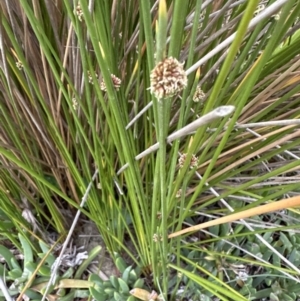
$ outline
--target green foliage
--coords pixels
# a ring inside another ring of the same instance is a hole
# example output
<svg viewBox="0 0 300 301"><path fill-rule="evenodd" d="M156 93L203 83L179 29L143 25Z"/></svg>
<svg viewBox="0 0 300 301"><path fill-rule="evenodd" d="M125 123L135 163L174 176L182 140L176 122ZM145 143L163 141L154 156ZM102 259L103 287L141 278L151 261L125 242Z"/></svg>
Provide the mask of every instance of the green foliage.
<svg viewBox="0 0 300 301"><path fill-rule="evenodd" d="M121 274L121 277L110 276L109 280L104 281L97 275L93 274L89 276L89 281L95 284L93 287L90 287L90 292L94 299L98 301L102 301L111 300L111 301L118 300L126 300L130 301L137 300L130 294L130 290L134 288L138 288L145 289L144 281L140 278L141 276L141 269L135 269L131 266L126 267L125 261L121 257L117 256L116 265L118 269Z"/></svg>
<svg viewBox="0 0 300 301"><path fill-rule="evenodd" d="M128 266L122 258L116 253L116 266L122 277L110 276L109 280L105 281L100 278L97 274L90 274L88 281L78 280L91 262L100 253L100 248L97 247L90 252L88 258L79 266L75 272L73 267L68 268L62 275L55 278L55 282L47 293L56 296L56 300L61 301L73 300L75 298L85 298L91 296L97 301L114 300L127 300L131 301L138 300L130 294L130 290L138 288L145 289L144 282L141 277L141 269ZM31 300L42 300L42 296L49 281L51 276L53 266L56 259L52 253L49 253L49 248L43 241L38 241L41 251L38 255L38 258L34 258L32 249L25 236L19 235L20 240L22 244L22 251L23 257L21 266L10 251L5 246L0 246L0 254L4 259L7 266L0 264L0 270L1 274L9 285L7 292L11 297L19 295L22 291ZM4 292L0 293L0 301L6 300Z"/></svg>
<svg viewBox="0 0 300 301"><path fill-rule="evenodd" d="M183 252L181 258L186 264L183 270L174 267L182 275L181 279L187 288L185 293L187 297L196 298L197 294L207 298L212 298L221 287L227 285L227 291L234 290L240 294L240 300L263 300L264 298L271 300L296 300L300 292L299 286L295 284L296 275L288 275L286 270L282 265L281 259L272 251L275 250L284 255L291 265L299 266L300 254L299 236L295 236L292 232L285 232L280 228L276 229L264 230L262 237L271 245L268 247L255 236L251 241L245 239L250 233L242 231L239 236L222 234L222 227L213 227L216 229L210 229L210 233L214 233L214 239L203 240L196 245L190 244ZM219 289L214 289L210 292L201 279L196 280L197 275L202 276L206 275L208 281L213 284L217 285ZM190 292L194 293L199 292L195 295L189 295ZM194 273L192 278L189 273Z"/></svg>
<svg viewBox="0 0 300 301"><path fill-rule="evenodd" d="M53 254L49 252L49 247L43 242L39 240L39 246L40 252L36 258L33 254L33 250L26 236L18 235L22 244L22 264L21 266L12 253L5 246L0 246L0 254L4 259L6 265L0 264L1 277L6 280L7 292L11 297L18 296L21 292L27 296L31 300L42 300L42 296L49 281L52 273L52 268L56 258ZM53 285L51 285L49 293L57 296L56 300L63 301L72 300L77 297L84 298L89 296L88 288L94 284L87 281L78 280L91 262L100 252L100 248L96 247L89 254L88 258L82 262L75 273L73 267L69 267L61 276L57 276ZM0 300L2 301L6 300L3 290L0 294Z"/></svg>
<svg viewBox="0 0 300 301"><path fill-rule="evenodd" d="M43 240L51 234L66 234L94 173L97 177L91 184L86 204L80 211L84 224L87 219L96 224L106 247L121 272L121 277L104 282L95 278L95 287L88 287L97 300L105 297L117 300L131 298L128 292L135 284L141 288L140 272L151 278L155 289L173 301L177 291L183 286L188 298L235 300L249 299L295 300L299 281L295 276L299 271L298 231L294 236L290 233L299 226L299 213L297 209L285 211L277 218L267 215L235 223L212 227L200 234L205 242L190 242L183 235L169 240L168 235L191 225L195 225L250 208L257 208L257 216L261 205L299 194L299 94L300 88L299 65L300 43L299 19L300 5L298 0L250 1L153 1L135 0L113 1L40 1L13 0L0 2L1 22L0 95L0 225L1 239L24 251L24 261L21 267L4 247L0 246L7 265L7 271L1 266L13 296L26 284L32 281L29 289L48 277L55 258L50 255L41 263L47 251L47 246L33 243L21 233ZM219 107L231 105L235 108L233 115L214 118L200 127L171 142L166 138ZM234 264L254 265L246 281L235 279ZM71 269L65 272L64 277L80 276L87 267L84 263L75 274ZM135 269L128 267L115 253L126 253ZM159 147L153 152L138 156L158 141ZM62 298L73 298L82 291L74 289ZM167 60L177 66L172 73L164 64ZM173 277L176 271L183 272L183 278ZM170 77L158 80L161 73ZM175 261L170 263L170 254L174 255ZM166 68L161 72L157 65ZM267 220L269 229L264 229Z"/></svg>

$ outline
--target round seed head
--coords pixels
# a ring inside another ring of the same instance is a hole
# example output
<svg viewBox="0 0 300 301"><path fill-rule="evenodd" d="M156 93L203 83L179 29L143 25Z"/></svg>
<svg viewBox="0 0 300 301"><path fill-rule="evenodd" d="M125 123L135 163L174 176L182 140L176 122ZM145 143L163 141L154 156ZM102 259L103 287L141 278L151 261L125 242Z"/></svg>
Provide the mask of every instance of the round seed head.
<svg viewBox="0 0 300 301"><path fill-rule="evenodd" d="M151 82L150 90L151 94L154 94L156 98L160 99L169 97L174 95L183 90L187 85L187 76L183 68L183 63L178 62L176 58L170 57L158 63L155 67L151 72L150 77L150 84Z"/></svg>

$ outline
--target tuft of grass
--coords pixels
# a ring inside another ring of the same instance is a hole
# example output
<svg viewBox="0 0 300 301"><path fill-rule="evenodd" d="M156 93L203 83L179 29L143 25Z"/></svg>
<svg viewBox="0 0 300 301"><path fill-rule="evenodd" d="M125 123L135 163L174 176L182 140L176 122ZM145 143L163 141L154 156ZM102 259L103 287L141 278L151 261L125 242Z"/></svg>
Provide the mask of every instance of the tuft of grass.
<svg viewBox="0 0 300 301"><path fill-rule="evenodd" d="M28 241L35 255L37 251L35 238L50 244L49 235L55 233L65 240L77 210L81 213L81 221L88 220L95 223L112 258L117 261L116 253L124 255L149 281L149 290L155 289L163 300L190 298L194 300L264 300L296 300L299 270L298 225L298 210L291 207L299 206L299 65L300 41L299 20L300 4L297 0L251 1L65 1L0 1L1 16L0 59L1 116L0 139L0 223L1 239L22 250L18 234L25 232L33 239ZM191 132L187 126L202 117L205 122ZM168 138L171 134L184 129L184 135L172 141ZM225 108L234 108L234 112L216 116Z"/></svg>

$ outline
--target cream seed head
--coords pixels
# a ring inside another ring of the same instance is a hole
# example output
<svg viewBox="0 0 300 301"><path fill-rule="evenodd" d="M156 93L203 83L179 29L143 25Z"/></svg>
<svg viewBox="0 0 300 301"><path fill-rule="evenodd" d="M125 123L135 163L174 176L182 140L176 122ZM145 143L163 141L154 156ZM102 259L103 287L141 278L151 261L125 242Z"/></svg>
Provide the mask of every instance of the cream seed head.
<svg viewBox="0 0 300 301"><path fill-rule="evenodd" d="M182 168L185 162L186 158L186 154L182 153L184 154L181 154L178 160L179 166L181 168Z"/></svg>
<svg viewBox="0 0 300 301"><path fill-rule="evenodd" d="M205 97L205 94L199 85L198 87L197 85L196 90L193 96L193 101L196 102L202 101Z"/></svg>
<svg viewBox="0 0 300 301"><path fill-rule="evenodd" d="M184 154L181 154L178 160L179 166L181 168L183 167L186 160L187 154L183 153ZM193 168L198 166L198 157L193 154L191 160L190 164L190 168Z"/></svg>
<svg viewBox="0 0 300 301"><path fill-rule="evenodd" d="M180 198L182 194L182 189L179 189L176 193L175 197L178 198Z"/></svg>
<svg viewBox="0 0 300 301"><path fill-rule="evenodd" d="M156 242L162 241L163 239L162 235L160 234L155 233L153 236L153 241Z"/></svg>
<svg viewBox="0 0 300 301"><path fill-rule="evenodd" d="M92 75L90 71L88 69L87 74L88 78L88 82L93 85L94 84ZM95 73L95 76L98 80L98 75L99 74Z"/></svg>
<svg viewBox="0 0 300 301"><path fill-rule="evenodd" d="M198 167L198 157L193 154L191 160L190 166L191 168Z"/></svg>
<svg viewBox="0 0 300 301"><path fill-rule="evenodd" d="M115 86L116 91L118 91L121 85L121 81L122 82L120 78L119 78L113 74L111 74L111 78L113 83L114 88ZM104 81L102 79L102 82L100 84L100 88L102 91L106 91L107 89Z"/></svg>
<svg viewBox="0 0 300 301"><path fill-rule="evenodd" d="M75 12L77 16L79 21L82 22L83 18L83 14L82 9L79 3L76 7Z"/></svg>
<svg viewBox="0 0 300 301"><path fill-rule="evenodd" d="M155 67L151 72L150 77L150 90L151 94L154 94L157 99L167 98L176 94L184 89L187 85L187 76L183 68L183 63L178 62L178 60L172 57L169 57L158 63Z"/></svg>
<svg viewBox="0 0 300 301"><path fill-rule="evenodd" d="M18 60L19 61L15 61L17 62L15 63L17 68L21 71L22 69L23 71L23 66L22 62Z"/></svg>
<svg viewBox="0 0 300 301"><path fill-rule="evenodd" d="M72 105L74 110L76 111L78 108L78 103L75 97L73 98L72 99Z"/></svg>

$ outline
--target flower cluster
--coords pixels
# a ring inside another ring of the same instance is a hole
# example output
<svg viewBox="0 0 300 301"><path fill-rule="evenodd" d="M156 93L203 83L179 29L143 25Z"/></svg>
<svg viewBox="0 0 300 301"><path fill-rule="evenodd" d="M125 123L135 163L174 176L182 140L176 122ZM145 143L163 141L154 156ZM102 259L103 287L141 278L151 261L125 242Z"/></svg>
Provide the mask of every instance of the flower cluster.
<svg viewBox="0 0 300 301"><path fill-rule="evenodd" d="M82 22L83 18L83 14L82 9L79 3L76 7L76 8L75 12L77 16L79 21Z"/></svg>
<svg viewBox="0 0 300 301"><path fill-rule="evenodd" d="M163 239L162 235L160 234L155 233L153 236L153 241L156 242L162 241Z"/></svg>
<svg viewBox="0 0 300 301"><path fill-rule="evenodd" d="M182 189L179 189L176 193L175 197L178 198L180 198L182 194Z"/></svg>
<svg viewBox="0 0 300 301"><path fill-rule="evenodd" d="M158 63L155 67L151 72L150 77L150 85L151 83L150 90L151 94L154 94L157 99L167 98L176 94L184 89L187 85L187 76L183 68L183 63L178 62L175 58L169 57Z"/></svg>
<svg viewBox="0 0 300 301"><path fill-rule="evenodd" d="M90 84L94 84L92 75L90 71L87 71L88 79L88 80ZM99 74L95 73L95 76L98 80L98 75Z"/></svg>
<svg viewBox="0 0 300 301"><path fill-rule="evenodd" d="M191 159L190 166L192 168L197 167L198 165L198 157L193 154ZM178 161L179 163L179 167L181 168L183 167L186 160L187 154L181 154Z"/></svg>
<svg viewBox="0 0 300 301"><path fill-rule="evenodd" d="M72 105L74 110L76 111L78 108L78 103L75 97L73 97L72 100Z"/></svg>
<svg viewBox="0 0 300 301"><path fill-rule="evenodd" d="M194 102L198 102L203 100L205 96L205 94L201 88L199 87L201 86L198 86L197 85L196 90L193 96L193 100Z"/></svg>
<svg viewBox="0 0 300 301"><path fill-rule="evenodd" d="M19 61L15 61L17 62L15 63L17 68L21 71L22 69L23 71L23 66L22 62L18 60Z"/></svg>
<svg viewBox="0 0 300 301"><path fill-rule="evenodd" d="M121 83L121 79L116 76L113 74L111 74L111 78L113 83L114 88L115 86L116 91L118 91L120 87ZM100 88L102 91L106 91L107 89L106 90L106 85L104 81L102 79L102 82L100 84Z"/></svg>

